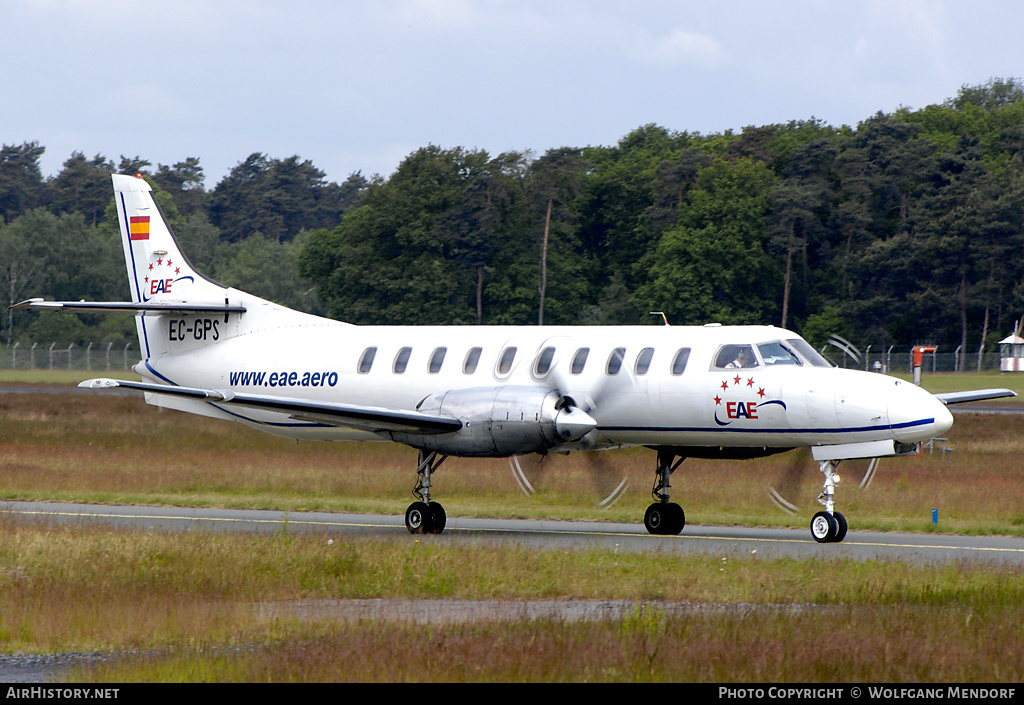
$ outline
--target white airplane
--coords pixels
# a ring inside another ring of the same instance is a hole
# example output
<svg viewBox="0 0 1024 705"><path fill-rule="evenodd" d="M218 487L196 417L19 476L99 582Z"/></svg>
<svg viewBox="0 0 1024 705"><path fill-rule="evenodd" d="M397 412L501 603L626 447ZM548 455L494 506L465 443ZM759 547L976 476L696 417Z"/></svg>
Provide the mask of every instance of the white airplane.
<svg viewBox="0 0 1024 705"><path fill-rule="evenodd" d="M912 384L880 374L835 368L794 332L770 326L591 326L569 327L501 326L357 326L301 313L207 279L192 266L180 250L147 182L135 176L112 176L132 302L49 302L34 298L13 308L134 313L143 358L134 368L144 382L92 379L78 385L93 388L121 387L142 390L149 404L242 423L265 432L296 439L394 441L419 449L415 498L404 516L410 533L441 533L447 520L443 507L431 497L433 474L447 457L499 457L644 446L656 451L655 483L643 523L652 534L680 534L685 524L684 510L670 500L670 475L686 457L744 459L809 447L824 477L820 510L810 523L816 542L842 542L848 523L835 508L836 469L842 460L916 454L921 442L945 433L954 421L945 404L1015 395L1006 389L933 395Z"/></svg>

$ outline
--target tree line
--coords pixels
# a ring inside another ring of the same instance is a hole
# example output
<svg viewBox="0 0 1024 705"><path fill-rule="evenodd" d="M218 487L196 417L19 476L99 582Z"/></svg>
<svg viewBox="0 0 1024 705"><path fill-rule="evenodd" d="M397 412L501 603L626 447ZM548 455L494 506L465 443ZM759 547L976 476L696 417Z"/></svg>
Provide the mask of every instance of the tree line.
<svg viewBox="0 0 1024 705"><path fill-rule="evenodd" d="M612 146L552 148L542 154L425 146L408 155L390 177L351 175L343 184L331 183L311 162L253 154L208 191L196 157L168 167L122 157L120 164L75 153L57 176L45 180L38 169L42 146L30 143L0 149L0 282L12 303L28 296L119 299L126 295L108 174L141 173L149 179L189 258L216 279L291 306L365 324L659 324L648 312L663 311L671 324L768 323L792 328L819 344L833 332L863 346L928 343L975 351L1008 334L1024 313L1024 88L1018 79L991 79L939 104L872 115L855 126L834 127L814 118L710 134L678 132L654 124L638 127ZM7 340L37 334L39 326L69 326L84 342L130 329L119 323L76 320L6 320Z"/></svg>

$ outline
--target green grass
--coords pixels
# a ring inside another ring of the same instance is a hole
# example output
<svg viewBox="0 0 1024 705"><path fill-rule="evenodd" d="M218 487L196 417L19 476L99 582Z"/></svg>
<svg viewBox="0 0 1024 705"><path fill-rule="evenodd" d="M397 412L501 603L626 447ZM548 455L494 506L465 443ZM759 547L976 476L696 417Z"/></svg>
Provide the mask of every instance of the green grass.
<svg viewBox="0 0 1024 705"><path fill-rule="evenodd" d="M1019 628L1024 604L1024 583L1017 568L968 563L934 566L883 561L760 559L752 557L685 556L586 549L531 550L515 546L493 547L432 536L373 540L334 535L287 534L244 536L198 532L164 533L48 525L29 527L0 519L0 586L6 599L0 611L0 651L105 651L138 653L96 668L82 669L75 678L88 682L188 681L664 681L697 680L737 682L1019 681L1024 674L1024 635ZM399 617L369 621L317 615L301 619L296 611L266 608L302 600L332 600L349 598L451 600L633 600L638 607L623 618L578 622L557 619L418 623ZM670 616L668 605L692 604L690 612Z"/></svg>

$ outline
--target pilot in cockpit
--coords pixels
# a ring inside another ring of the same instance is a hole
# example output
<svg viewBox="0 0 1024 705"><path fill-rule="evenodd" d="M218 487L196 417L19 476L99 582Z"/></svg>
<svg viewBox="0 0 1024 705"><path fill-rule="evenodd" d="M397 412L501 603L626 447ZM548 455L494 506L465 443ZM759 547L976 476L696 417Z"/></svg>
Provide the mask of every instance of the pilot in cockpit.
<svg viewBox="0 0 1024 705"><path fill-rule="evenodd" d="M730 346L723 349L718 358L718 366L727 369L735 369L756 367L757 363L754 357L750 346L743 345L741 346Z"/></svg>

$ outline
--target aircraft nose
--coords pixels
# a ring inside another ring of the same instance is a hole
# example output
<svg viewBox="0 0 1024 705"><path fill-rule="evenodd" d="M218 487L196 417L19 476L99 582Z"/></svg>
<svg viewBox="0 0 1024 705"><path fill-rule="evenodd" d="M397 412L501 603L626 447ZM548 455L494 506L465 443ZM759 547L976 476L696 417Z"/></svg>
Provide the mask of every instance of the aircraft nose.
<svg viewBox="0 0 1024 705"><path fill-rule="evenodd" d="M953 426L953 416L943 403L926 391L910 383L900 382L889 398L888 411L890 426L897 440L906 443L920 442L942 435Z"/></svg>

